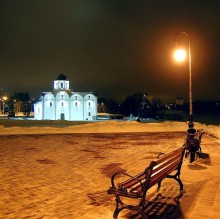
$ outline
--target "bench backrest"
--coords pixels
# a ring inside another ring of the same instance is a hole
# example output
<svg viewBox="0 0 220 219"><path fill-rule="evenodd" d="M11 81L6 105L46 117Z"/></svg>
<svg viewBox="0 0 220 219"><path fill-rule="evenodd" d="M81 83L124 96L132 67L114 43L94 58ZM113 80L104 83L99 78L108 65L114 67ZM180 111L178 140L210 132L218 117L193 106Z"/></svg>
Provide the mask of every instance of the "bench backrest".
<svg viewBox="0 0 220 219"><path fill-rule="evenodd" d="M149 188L161 181L164 178L175 170L177 170L181 167L185 148L183 147L180 148L172 152L157 160L152 162L149 167L150 168L152 167L150 180L149 181L147 188Z"/></svg>
<svg viewBox="0 0 220 219"><path fill-rule="evenodd" d="M151 187L159 182L172 172L179 169L179 172L181 167L184 154L185 147L182 147L168 154L157 160L150 163L149 167L146 168L146 170L135 176L123 182L118 185L119 187L123 187L131 192L145 192Z"/></svg>

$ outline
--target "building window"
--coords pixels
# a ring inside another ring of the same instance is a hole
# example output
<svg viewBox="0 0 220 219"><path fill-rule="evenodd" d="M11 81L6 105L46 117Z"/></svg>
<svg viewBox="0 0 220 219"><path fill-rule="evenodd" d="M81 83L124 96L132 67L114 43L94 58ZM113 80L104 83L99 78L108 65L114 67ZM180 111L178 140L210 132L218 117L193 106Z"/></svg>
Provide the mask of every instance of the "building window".
<svg viewBox="0 0 220 219"><path fill-rule="evenodd" d="M88 116L91 116L91 112L90 113L89 111Z"/></svg>
<svg viewBox="0 0 220 219"><path fill-rule="evenodd" d="M75 96L75 100L77 100L77 96Z"/></svg>
<svg viewBox="0 0 220 219"><path fill-rule="evenodd" d="M50 102L50 107L52 107L52 102Z"/></svg>
<svg viewBox="0 0 220 219"><path fill-rule="evenodd" d="M88 106L90 107L91 106L91 102L88 102Z"/></svg>
<svg viewBox="0 0 220 219"><path fill-rule="evenodd" d="M61 97L63 101L63 94Z"/></svg>
<svg viewBox="0 0 220 219"><path fill-rule="evenodd" d="M63 88L63 83L61 83L61 88Z"/></svg>
<svg viewBox="0 0 220 219"><path fill-rule="evenodd" d="M78 104L76 103L78 102L75 102L75 106L76 108Z"/></svg>
<svg viewBox="0 0 220 219"><path fill-rule="evenodd" d="M61 104L62 108L64 105L64 103L62 101Z"/></svg>
<svg viewBox="0 0 220 219"><path fill-rule="evenodd" d="M90 97L89 95L89 99L90 101Z"/></svg>

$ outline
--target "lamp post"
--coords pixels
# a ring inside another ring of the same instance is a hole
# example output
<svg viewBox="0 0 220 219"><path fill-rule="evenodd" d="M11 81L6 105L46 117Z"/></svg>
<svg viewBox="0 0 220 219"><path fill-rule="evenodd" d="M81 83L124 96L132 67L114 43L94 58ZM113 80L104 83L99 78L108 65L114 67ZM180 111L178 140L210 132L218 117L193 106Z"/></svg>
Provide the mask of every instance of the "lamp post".
<svg viewBox="0 0 220 219"><path fill-rule="evenodd" d="M191 41L190 36L187 32L183 31L180 31L175 34L174 40L177 42L177 36L181 34L187 36L188 42L188 62L189 80L189 121L188 125L190 130L192 130L194 129L193 116L192 98L192 79L191 62ZM177 50L174 54L174 58L179 62L184 60L186 56L186 53L181 49L182 50Z"/></svg>

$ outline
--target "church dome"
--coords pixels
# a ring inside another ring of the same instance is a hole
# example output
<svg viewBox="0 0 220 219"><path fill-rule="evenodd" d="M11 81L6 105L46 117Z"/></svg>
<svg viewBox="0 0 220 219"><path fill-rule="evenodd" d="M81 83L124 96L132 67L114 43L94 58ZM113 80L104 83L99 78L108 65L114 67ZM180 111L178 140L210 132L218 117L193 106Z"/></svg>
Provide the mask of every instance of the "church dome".
<svg viewBox="0 0 220 219"><path fill-rule="evenodd" d="M68 80L66 76L62 73L61 73L57 76L56 80Z"/></svg>

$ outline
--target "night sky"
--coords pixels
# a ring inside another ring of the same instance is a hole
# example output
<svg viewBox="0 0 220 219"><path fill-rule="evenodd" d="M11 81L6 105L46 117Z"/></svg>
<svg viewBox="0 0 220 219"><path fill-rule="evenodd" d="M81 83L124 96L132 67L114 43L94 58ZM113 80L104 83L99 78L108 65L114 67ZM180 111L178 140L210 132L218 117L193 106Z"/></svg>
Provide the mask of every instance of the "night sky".
<svg viewBox="0 0 220 219"><path fill-rule="evenodd" d="M61 71L70 79L70 86L73 91L93 91L100 97L113 98L120 101L127 96L136 92L141 92L161 98L164 102L169 101L175 101L176 94L185 97L188 102L188 62L177 64L172 61L171 56L172 52L176 46L173 35L180 30L184 30L190 35L191 41L192 67L193 100L220 100L220 0L58 0L0 0L0 86L4 93L29 92L32 98L40 97L42 91L51 91L53 81ZM188 39L183 35L179 35L178 42L188 49Z"/></svg>

